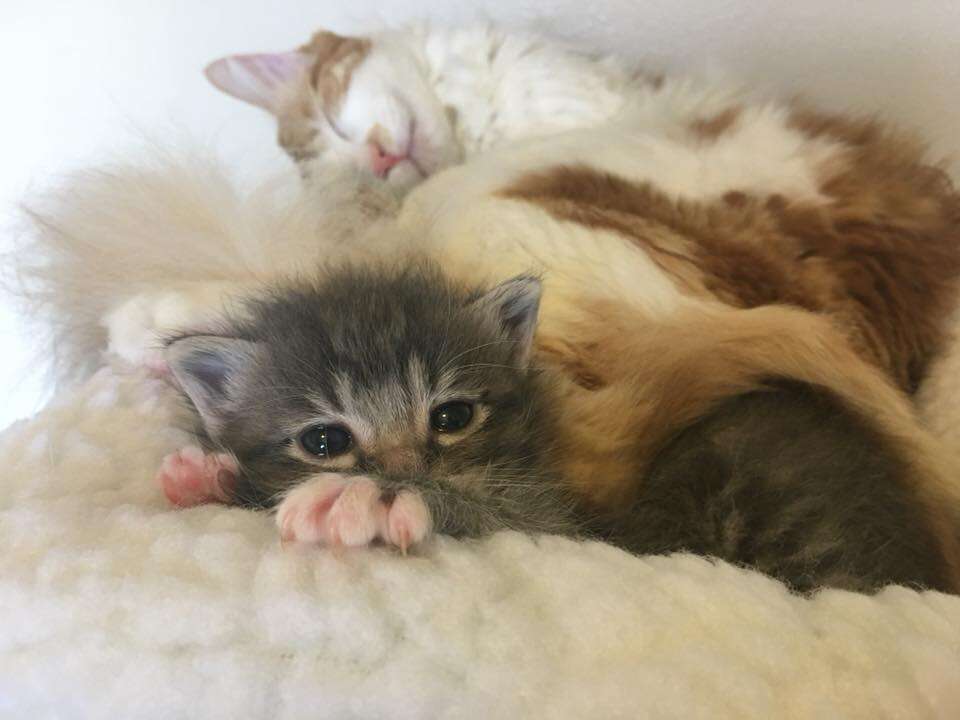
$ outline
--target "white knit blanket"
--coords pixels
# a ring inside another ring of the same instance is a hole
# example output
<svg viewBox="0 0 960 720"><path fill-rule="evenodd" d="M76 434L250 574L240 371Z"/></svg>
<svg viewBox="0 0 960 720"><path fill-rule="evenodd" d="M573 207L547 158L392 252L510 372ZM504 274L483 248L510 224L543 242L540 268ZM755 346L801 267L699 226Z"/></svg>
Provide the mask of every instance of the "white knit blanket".
<svg viewBox="0 0 960 720"><path fill-rule="evenodd" d="M0 440L0 718L392 718L958 718L960 708L960 598L892 587L873 597L829 590L804 600L759 574L685 555L638 559L606 545L507 533L471 544L440 538L409 558L381 549L341 552L307 548L281 548L269 515L214 505L179 511L169 506L152 478L161 456L185 440L175 425L170 391L160 382L106 367L82 387L32 419L9 428Z"/></svg>

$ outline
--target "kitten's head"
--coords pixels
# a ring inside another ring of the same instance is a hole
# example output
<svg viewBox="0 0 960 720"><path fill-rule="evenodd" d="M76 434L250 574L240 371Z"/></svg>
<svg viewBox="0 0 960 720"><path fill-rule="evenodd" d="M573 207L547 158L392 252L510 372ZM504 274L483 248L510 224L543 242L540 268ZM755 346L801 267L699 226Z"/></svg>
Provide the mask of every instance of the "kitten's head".
<svg viewBox="0 0 960 720"><path fill-rule="evenodd" d="M407 188L431 174L460 160L462 154L445 111L430 85L422 59L391 36L376 39L346 38L327 32L318 32L307 45L288 53L233 55L216 60L206 68L206 75L216 87L239 99L268 110L278 119L278 142L308 176L313 163L351 165L401 188Z"/></svg>
<svg viewBox="0 0 960 720"><path fill-rule="evenodd" d="M373 476L387 492L408 488L420 492L433 514L436 529L452 534L476 534L504 526L534 530L556 528L565 512L555 484L547 478L554 432L550 403L538 373L529 367L540 294L539 280L521 276L484 291L468 291L451 283L430 267L416 266L392 271L342 270L314 285L279 289L269 296L250 303L248 315L220 335L185 336L171 342L166 352L173 374L198 411L208 436L237 455L244 479L238 499L265 505L293 486L325 471Z"/></svg>

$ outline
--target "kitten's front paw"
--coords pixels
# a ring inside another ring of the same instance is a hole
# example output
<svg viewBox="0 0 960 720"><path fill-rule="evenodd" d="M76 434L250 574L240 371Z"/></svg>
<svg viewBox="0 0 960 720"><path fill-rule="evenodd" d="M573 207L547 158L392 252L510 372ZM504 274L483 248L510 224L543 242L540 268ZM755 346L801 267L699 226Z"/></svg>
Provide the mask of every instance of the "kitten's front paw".
<svg viewBox="0 0 960 720"><path fill-rule="evenodd" d="M221 502L229 502L229 490L235 482L238 468L235 458L230 455L222 453L205 454L199 447L189 446L164 457L156 478L170 501L179 507L189 507L201 504Z"/></svg>
<svg viewBox="0 0 960 720"><path fill-rule="evenodd" d="M402 552L426 539L430 533L432 525L428 509L420 496L412 491L403 490L390 502L384 496L378 484L367 477L326 473L296 487L286 496L277 509L277 522L282 542L301 542L337 546L358 547L368 545L378 538L389 544L399 547Z"/></svg>

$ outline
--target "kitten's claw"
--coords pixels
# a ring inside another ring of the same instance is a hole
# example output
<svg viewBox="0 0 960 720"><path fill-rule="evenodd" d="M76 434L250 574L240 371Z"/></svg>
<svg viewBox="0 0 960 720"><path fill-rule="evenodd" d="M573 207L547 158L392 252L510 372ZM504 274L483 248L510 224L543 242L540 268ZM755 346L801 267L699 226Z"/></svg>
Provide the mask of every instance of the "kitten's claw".
<svg viewBox="0 0 960 720"><path fill-rule="evenodd" d="M298 486L288 493L277 509L277 525L280 531L282 547L293 542L324 544L333 547L358 547L368 545L378 538L399 548L404 555L410 547L425 540L432 528L429 512L418 494L407 490L401 491L389 506L384 500L380 487L371 478L326 473Z"/></svg>
<svg viewBox="0 0 960 720"><path fill-rule="evenodd" d="M156 477L169 501L180 507L189 507L206 503L229 502L228 492L235 481L238 467L234 457L224 453L205 454L199 447L187 446L177 452L167 455L163 460Z"/></svg>
<svg viewBox="0 0 960 720"><path fill-rule="evenodd" d="M406 555L408 548L425 540L432 530L432 523L429 511L419 494L404 489L397 496L389 509L387 516L386 531L383 537L385 541L400 548L402 554Z"/></svg>

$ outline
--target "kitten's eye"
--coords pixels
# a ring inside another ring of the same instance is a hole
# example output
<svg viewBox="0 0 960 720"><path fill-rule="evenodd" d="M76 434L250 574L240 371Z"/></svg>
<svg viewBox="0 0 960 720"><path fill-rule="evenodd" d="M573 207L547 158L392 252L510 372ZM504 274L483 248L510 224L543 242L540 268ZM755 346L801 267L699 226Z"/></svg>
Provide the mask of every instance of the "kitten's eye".
<svg viewBox="0 0 960 720"><path fill-rule="evenodd" d="M346 429L338 426L315 426L304 431L299 438L300 443L304 450L313 455L320 457L333 457L340 455L349 450L352 444L352 437Z"/></svg>
<svg viewBox="0 0 960 720"><path fill-rule="evenodd" d="M439 406L431 412L431 424L434 430L443 433L454 432L464 429L470 422L473 417L473 404L463 401L452 401Z"/></svg>

